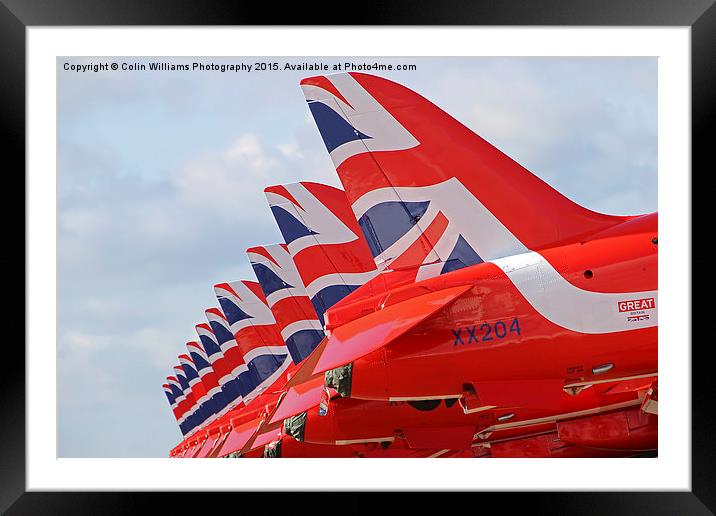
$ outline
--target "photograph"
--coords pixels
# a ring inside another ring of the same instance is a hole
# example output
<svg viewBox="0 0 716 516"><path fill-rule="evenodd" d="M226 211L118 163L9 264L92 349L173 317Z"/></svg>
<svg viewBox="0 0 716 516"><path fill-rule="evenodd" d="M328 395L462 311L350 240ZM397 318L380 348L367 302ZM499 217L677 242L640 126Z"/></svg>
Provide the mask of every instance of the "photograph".
<svg viewBox="0 0 716 516"><path fill-rule="evenodd" d="M56 55L57 345L57 458L196 458L453 458L457 459L558 458L658 460L658 309L659 58L655 56L215 56L88 56Z"/></svg>

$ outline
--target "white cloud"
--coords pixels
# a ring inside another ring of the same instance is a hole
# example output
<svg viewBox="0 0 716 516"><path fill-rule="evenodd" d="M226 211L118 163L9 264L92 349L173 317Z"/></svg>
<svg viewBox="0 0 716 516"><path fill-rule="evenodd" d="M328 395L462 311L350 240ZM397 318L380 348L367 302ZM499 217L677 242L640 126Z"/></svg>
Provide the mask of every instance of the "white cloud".
<svg viewBox="0 0 716 516"><path fill-rule="evenodd" d="M238 160L242 161L245 160L249 162L252 168L257 170L266 169L275 166L276 162L266 156L256 135L250 133L241 136L234 141L224 153L225 159L228 161Z"/></svg>
<svg viewBox="0 0 716 516"><path fill-rule="evenodd" d="M95 350L106 345L108 341L108 337L104 335L91 335L72 331L67 333L61 343L64 341L64 347L66 352L71 354L78 351L83 350L88 351Z"/></svg>
<svg viewBox="0 0 716 516"><path fill-rule="evenodd" d="M77 209L78 210L65 210L60 213L59 222L61 228L68 232L80 235L90 235L95 234L101 230L103 226L102 220L95 214L91 212Z"/></svg>
<svg viewBox="0 0 716 516"><path fill-rule="evenodd" d="M208 210L216 217L231 217L237 226L248 221L255 223L253 216L264 218L269 214L262 188L274 183L295 180L295 173L291 172L291 161L296 155L288 155L277 146L266 147L255 134L247 133L235 139L226 149L210 152L187 163L170 178L182 202Z"/></svg>
<svg viewBox="0 0 716 516"><path fill-rule="evenodd" d="M284 157L291 159L300 159L304 158L303 154L300 149L296 142L291 142L277 145L278 149Z"/></svg>

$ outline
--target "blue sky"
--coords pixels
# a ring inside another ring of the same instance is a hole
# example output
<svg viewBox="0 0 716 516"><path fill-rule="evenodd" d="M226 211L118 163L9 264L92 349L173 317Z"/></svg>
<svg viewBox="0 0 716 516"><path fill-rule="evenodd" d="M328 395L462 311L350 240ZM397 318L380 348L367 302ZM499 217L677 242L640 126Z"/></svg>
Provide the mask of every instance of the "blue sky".
<svg viewBox="0 0 716 516"><path fill-rule="evenodd" d="M186 341L195 339L194 324L202 320L204 308L216 305L211 286L216 282L254 277L243 251L248 247L281 241L262 194L263 186L308 179L338 185L338 179L305 104L297 83L312 72L114 72L80 73L62 70L63 63L115 62L254 63L256 58L74 58L58 60L58 451L60 457L164 457L181 437L161 386ZM576 202L598 211L621 214L646 213L657 209L657 63L655 58L351 58L357 62L416 63L417 71L379 73L418 91ZM264 60L299 63L307 59L260 58ZM347 59L309 58L331 64Z"/></svg>

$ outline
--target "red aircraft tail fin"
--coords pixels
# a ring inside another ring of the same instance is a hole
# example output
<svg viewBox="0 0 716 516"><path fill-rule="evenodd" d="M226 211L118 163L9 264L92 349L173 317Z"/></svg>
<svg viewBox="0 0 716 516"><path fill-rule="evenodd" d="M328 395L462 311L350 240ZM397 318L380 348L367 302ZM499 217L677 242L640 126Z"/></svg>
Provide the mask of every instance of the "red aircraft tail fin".
<svg viewBox="0 0 716 516"><path fill-rule="evenodd" d="M379 77L358 73L342 73L303 79L301 86L313 116L358 220L378 265L395 269L418 267L417 280L477 263L577 239L630 218L599 214L577 205L422 96L399 84Z"/></svg>

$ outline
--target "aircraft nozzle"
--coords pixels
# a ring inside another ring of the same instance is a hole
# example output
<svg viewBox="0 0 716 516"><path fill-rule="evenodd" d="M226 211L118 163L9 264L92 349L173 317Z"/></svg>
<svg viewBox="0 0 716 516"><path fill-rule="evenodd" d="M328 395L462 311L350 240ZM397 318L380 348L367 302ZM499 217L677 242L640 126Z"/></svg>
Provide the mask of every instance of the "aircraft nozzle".
<svg viewBox="0 0 716 516"><path fill-rule="evenodd" d="M325 386L328 388L333 388L338 392L341 397L350 397L352 380L352 363L332 369L325 372Z"/></svg>
<svg viewBox="0 0 716 516"><path fill-rule="evenodd" d="M307 413L303 412L301 414L284 419L283 426L285 433L298 441L303 441L305 432Z"/></svg>

